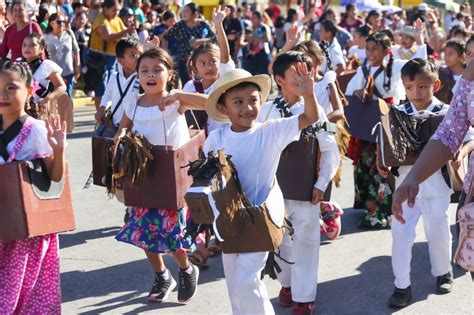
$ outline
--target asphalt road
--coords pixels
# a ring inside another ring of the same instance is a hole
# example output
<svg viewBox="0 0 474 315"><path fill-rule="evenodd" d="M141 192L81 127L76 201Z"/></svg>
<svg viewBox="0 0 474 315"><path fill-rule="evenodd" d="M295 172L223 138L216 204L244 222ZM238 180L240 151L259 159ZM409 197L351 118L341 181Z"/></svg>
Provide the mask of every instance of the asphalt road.
<svg viewBox="0 0 474 315"><path fill-rule="evenodd" d="M60 235L63 314L95 314L99 313L118 314L148 313L153 314L229 314L230 308L220 257L210 259L211 268L202 272L196 297L186 305L177 304L177 291L170 296L169 301L160 305L147 303L146 298L153 281L153 274L144 254L140 249L115 241L114 237L123 222L124 206L107 196L104 188L95 186L88 189L82 189L91 169L91 146L90 135L93 128L93 107L81 107L76 110L77 129L69 137L67 152L77 231ZM320 251L319 282L316 304L318 314L389 314L394 311L387 307L386 303L393 290L393 278L390 259L391 245L391 235L389 230L373 231L359 230L355 225L363 211L351 209L353 194L352 167L347 161L344 165L343 187L333 190L333 198L345 211L343 218L343 231L340 238L332 242L323 242ZM430 273L428 248L420 221L417 229L418 235L413 249L412 276L413 303L398 314L474 314L474 292L471 277L454 266L455 284L453 292L447 295L435 294L435 280ZM266 278L265 282L277 314L292 314L288 311L277 307L276 299L280 288L278 282ZM177 267L168 255L165 259L177 280ZM455 205L451 205L451 219L454 223Z"/></svg>

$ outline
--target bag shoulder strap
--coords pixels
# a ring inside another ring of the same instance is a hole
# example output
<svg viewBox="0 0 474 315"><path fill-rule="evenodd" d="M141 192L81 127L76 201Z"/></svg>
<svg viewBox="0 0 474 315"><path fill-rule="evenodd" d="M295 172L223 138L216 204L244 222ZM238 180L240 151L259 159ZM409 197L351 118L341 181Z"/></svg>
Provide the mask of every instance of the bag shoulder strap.
<svg viewBox="0 0 474 315"><path fill-rule="evenodd" d="M134 82L136 77L136 75L134 75L131 77L129 82L126 87L125 92L124 90L122 94L121 91L121 89L119 81L119 73L117 73L117 82L119 89L120 94L120 98L119 101L114 109L111 114L112 118L117 111L121 105L131 86Z"/></svg>
<svg viewBox="0 0 474 315"><path fill-rule="evenodd" d="M9 159L10 154L8 153L7 148L8 144L20 133L26 120L28 117L28 115L23 115L16 121L4 131L4 133L0 135L0 153L2 156L5 162ZM2 122L1 116L0 115L0 125Z"/></svg>
<svg viewBox="0 0 474 315"><path fill-rule="evenodd" d="M410 103L405 103L404 105L406 113L410 115L414 114L412 113L414 112L412 107Z"/></svg>
<svg viewBox="0 0 474 315"><path fill-rule="evenodd" d="M203 85L201 81L199 80L193 80L193 83L197 93L204 94L205 94Z"/></svg>

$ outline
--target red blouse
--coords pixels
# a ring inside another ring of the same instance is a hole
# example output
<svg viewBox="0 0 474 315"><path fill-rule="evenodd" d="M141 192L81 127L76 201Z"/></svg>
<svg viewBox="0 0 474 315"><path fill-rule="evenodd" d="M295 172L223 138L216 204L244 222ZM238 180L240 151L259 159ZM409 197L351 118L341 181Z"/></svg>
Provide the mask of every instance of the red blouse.
<svg viewBox="0 0 474 315"><path fill-rule="evenodd" d="M22 30L18 31L17 28L16 23L13 24L6 29L3 40L0 46L0 57L5 58L11 50L11 59L15 60L22 57L22 44L25 37L29 34L34 32L42 35L43 34L39 25L35 22L29 22Z"/></svg>

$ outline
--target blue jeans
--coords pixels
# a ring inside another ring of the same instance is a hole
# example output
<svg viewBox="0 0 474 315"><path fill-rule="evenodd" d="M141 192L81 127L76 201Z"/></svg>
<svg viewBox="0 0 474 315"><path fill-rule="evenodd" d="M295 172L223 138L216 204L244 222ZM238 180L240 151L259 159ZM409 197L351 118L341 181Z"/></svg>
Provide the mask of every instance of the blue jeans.
<svg viewBox="0 0 474 315"><path fill-rule="evenodd" d="M72 97L72 94L74 86L74 74L69 74L71 75L64 76L62 77L65 82L66 86L66 92L68 95L68 96Z"/></svg>

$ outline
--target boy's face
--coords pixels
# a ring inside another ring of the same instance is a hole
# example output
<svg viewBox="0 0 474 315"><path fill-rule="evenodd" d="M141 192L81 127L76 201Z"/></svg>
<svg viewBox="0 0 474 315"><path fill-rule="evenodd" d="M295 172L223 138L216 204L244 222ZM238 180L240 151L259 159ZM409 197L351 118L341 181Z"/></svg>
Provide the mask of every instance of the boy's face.
<svg viewBox="0 0 474 315"><path fill-rule="evenodd" d="M403 77L402 80L406 93L408 99L418 110L422 110L427 108L431 103L434 94L440 87L440 80L434 80L425 74L416 74L414 80L412 80L408 77Z"/></svg>
<svg viewBox="0 0 474 315"><path fill-rule="evenodd" d="M142 49L136 48L127 48L125 51L123 58L119 57L118 61L127 72L131 73L135 72L137 64L137 61L141 53L143 52Z"/></svg>
<svg viewBox="0 0 474 315"><path fill-rule="evenodd" d="M242 132L251 128L258 116L261 103L261 93L255 86L249 86L244 88L228 92L225 97L225 105L219 104L217 105L219 110L223 114L228 116L231 122L233 131Z"/></svg>
<svg viewBox="0 0 474 315"><path fill-rule="evenodd" d="M410 49L413 45L415 43L415 39L414 38L410 36L405 34L401 34L401 46L405 48L406 49Z"/></svg>

